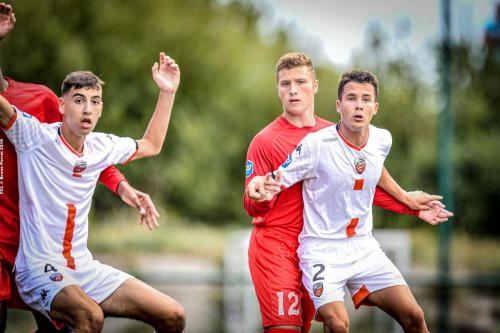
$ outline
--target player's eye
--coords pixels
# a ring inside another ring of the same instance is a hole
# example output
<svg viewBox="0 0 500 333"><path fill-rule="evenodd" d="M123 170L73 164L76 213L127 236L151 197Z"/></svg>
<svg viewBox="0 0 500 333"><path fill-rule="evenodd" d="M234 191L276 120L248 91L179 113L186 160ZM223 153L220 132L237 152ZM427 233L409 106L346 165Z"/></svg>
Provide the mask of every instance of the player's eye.
<svg viewBox="0 0 500 333"><path fill-rule="evenodd" d="M81 104L85 101L81 98L75 98L74 101L75 104Z"/></svg>
<svg viewBox="0 0 500 333"><path fill-rule="evenodd" d="M93 101L92 99L92 104L94 105L98 105L102 104L102 100L98 99L94 99Z"/></svg>
<svg viewBox="0 0 500 333"><path fill-rule="evenodd" d="M285 87L289 86L290 83L287 81L283 81L279 84L283 87Z"/></svg>

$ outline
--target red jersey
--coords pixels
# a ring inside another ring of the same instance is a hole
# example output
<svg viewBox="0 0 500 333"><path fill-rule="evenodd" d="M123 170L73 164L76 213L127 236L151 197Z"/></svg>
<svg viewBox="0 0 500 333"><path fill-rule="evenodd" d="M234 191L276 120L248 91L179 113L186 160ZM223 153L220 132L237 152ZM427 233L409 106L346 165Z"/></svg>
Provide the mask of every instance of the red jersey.
<svg viewBox="0 0 500 333"><path fill-rule="evenodd" d="M17 160L15 149L5 135L4 131L0 131L0 243L6 244L19 245L19 209L18 205L19 197L18 189ZM6 77L9 86L6 90L0 93L3 96L12 104L21 110L30 114L37 118L40 122L49 123L61 121L62 117L59 111L58 97L46 86L35 84L18 82ZM103 183L114 192L116 192L118 184L126 178L114 167L108 167L101 175L99 179Z"/></svg>
<svg viewBox="0 0 500 333"><path fill-rule="evenodd" d="M253 177L257 175L261 176L278 169L281 164L285 161L298 144L308 133L317 131L334 123L315 116L316 121L314 126L298 128L291 124L281 115L257 134L252 141L248 149L246 167L246 177L245 188ZM244 207L248 214L253 217L253 224L266 227L282 227L280 231L296 239L303 226L303 214L302 181L281 192L270 201L256 202L245 195L244 200ZM418 215L417 211L412 210L379 187L377 187L374 199L374 204L397 213L412 215Z"/></svg>

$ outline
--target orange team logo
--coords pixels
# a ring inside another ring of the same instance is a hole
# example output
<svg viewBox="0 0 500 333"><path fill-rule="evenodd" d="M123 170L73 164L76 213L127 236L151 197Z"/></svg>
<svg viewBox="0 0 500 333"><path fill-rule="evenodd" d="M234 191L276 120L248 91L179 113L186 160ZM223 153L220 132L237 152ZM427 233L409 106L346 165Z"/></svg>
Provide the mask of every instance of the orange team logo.
<svg viewBox="0 0 500 333"><path fill-rule="evenodd" d="M364 172L366 166L366 162L364 158L362 157L358 157L360 158L355 158L354 163L356 171L360 174Z"/></svg>
<svg viewBox="0 0 500 333"><path fill-rule="evenodd" d="M320 297L322 294L324 289L323 287L323 283L321 282L319 282L313 285L313 291L315 296Z"/></svg>
<svg viewBox="0 0 500 333"><path fill-rule="evenodd" d="M87 165L87 163L86 162L82 160L78 160L75 164L73 171L73 176L77 177L81 177L82 172L86 169Z"/></svg>

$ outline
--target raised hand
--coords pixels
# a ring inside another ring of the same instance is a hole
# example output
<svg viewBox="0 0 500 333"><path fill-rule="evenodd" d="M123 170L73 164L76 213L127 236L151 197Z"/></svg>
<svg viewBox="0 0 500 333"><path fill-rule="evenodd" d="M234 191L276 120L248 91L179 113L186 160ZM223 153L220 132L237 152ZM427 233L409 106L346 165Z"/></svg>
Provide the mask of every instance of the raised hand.
<svg viewBox="0 0 500 333"><path fill-rule="evenodd" d="M175 60L166 55L164 52L161 52L159 56L159 63L156 61L152 67L152 73L153 79L159 88L161 92L171 93L175 93L179 85L180 79L180 71L179 67L175 62Z"/></svg>
<svg viewBox="0 0 500 333"><path fill-rule="evenodd" d="M7 35L11 32L14 27L16 21L14 13L11 5L1 2L0 5L0 40L1 40Z"/></svg>

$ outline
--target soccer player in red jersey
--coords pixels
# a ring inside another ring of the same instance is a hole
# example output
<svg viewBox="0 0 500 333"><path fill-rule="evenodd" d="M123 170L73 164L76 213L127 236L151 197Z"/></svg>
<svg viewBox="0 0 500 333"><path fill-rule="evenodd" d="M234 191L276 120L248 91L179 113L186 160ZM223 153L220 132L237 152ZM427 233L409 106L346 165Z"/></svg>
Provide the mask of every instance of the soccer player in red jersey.
<svg viewBox="0 0 500 333"><path fill-rule="evenodd" d="M258 133L252 141L248 149L246 165L246 190L244 198L244 207L248 214L253 217L253 229L250 240L249 251L249 266L260 307L264 332L275 333L308 332L315 312L307 291L303 288L297 253L298 238L303 226L303 215L302 182L291 186L269 201L262 199L255 202L255 189L248 185L255 176L263 176L278 168L294 149L301 149L296 145L308 134L334 124L316 116L314 112L314 96L318 88L312 61L303 53L290 53L281 57L277 65L277 77L278 93L283 106L284 113ZM384 187L391 195L378 186L373 203L381 207L398 213L418 216L423 219L436 219L436 213L432 211L417 211L430 208L426 205L441 198L424 194L415 196L405 192L392 179L384 168L383 175ZM401 202L397 201L391 194L398 198Z"/></svg>
<svg viewBox="0 0 500 333"><path fill-rule="evenodd" d="M6 137L4 132L0 130L0 332L5 332L8 307L29 310L31 309L19 298L12 271L19 244L19 209L18 205L19 197L18 188L17 161L15 149ZM58 98L48 87L36 84L20 82L3 76L0 69L0 94L12 103L43 122L50 123L61 121L61 115L59 111ZM149 196L131 187L119 170L112 166L102 172L99 180L113 192L118 194L126 203L139 210L141 218L141 223L146 223L150 229L156 227L158 214ZM15 24L15 17L11 6L0 2L0 41L12 30ZM35 316L40 329L44 332L49 332L55 328L42 316L35 312Z"/></svg>

